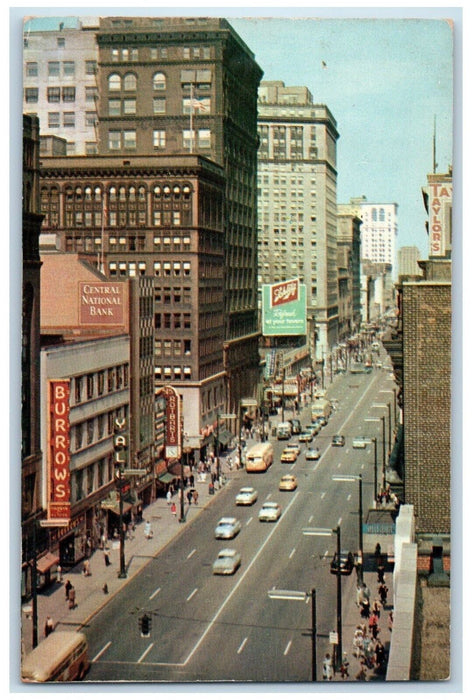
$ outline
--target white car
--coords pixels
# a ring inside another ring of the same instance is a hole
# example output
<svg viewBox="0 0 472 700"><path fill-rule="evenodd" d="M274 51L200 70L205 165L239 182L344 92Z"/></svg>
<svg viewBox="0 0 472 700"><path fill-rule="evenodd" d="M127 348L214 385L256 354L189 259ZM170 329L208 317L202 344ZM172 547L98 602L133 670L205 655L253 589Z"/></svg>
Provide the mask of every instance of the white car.
<svg viewBox="0 0 472 700"><path fill-rule="evenodd" d="M241 555L233 549L224 549L219 552L217 557L213 564L213 574L220 575L231 575L238 569L241 563Z"/></svg>
<svg viewBox="0 0 472 700"><path fill-rule="evenodd" d="M259 512L258 517L260 522L277 521L280 517L282 511L280 505L274 502L265 502Z"/></svg>
<svg viewBox="0 0 472 700"><path fill-rule="evenodd" d="M371 438L359 436L354 438L352 443L352 447L355 448L363 449L372 442Z"/></svg>
<svg viewBox="0 0 472 700"><path fill-rule="evenodd" d="M242 487L236 497L235 502L236 505L250 505L254 504L257 500L258 496L258 492L252 487Z"/></svg>
<svg viewBox="0 0 472 700"><path fill-rule="evenodd" d="M239 533L241 529L241 522L234 517L222 517L219 521L216 527L215 532L215 538L220 539L233 539Z"/></svg>

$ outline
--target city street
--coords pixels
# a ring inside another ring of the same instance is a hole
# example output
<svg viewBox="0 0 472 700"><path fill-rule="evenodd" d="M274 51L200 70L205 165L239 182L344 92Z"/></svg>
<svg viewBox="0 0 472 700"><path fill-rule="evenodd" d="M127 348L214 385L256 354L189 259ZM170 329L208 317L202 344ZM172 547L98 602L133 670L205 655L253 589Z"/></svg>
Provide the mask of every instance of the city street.
<svg viewBox="0 0 472 700"><path fill-rule="evenodd" d="M358 550L358 482L334 482L333 475L362 475L364 514L374 500L374 448L352 449L353 437L365 435L382 439L378 407L394 384L387 370L376 370L370 375L337 375L327 394L336 403L336 411L312 443L320 448L321 458L317 461L306 462L303 447L295 464L280 464L279 456L286 443L271 436L276 456L273 466L264 474L246 474L244 470L232 472L225 488L157 557L150 557L146 566L86 626L92 666L86 680L187 681L309 681L311 677L312 642L311 635L311 601L275 600L268 596L270 589L306 591L316 588L318 676L321 680L321 659L331 649L329 635L336 627L336 577L330 574L329 566L336 547L336 535L305 537L304 528L341 528L341 549ZM211 567L218 552L226 546L234 547L242 556L241 568L232 576L213 576ZM214 539L214 529L221 516L234 515L241 520L241 532L229 542ZM257 516L261 504L270 499L282 506L282 517L275 523L260 523ZM234 498L242 485L253 485L260 494L254 506L235 506ZM298 477L298 488L293 492L278 492L279 477L290 472ZM354 600L355 574L342 580L343 599ZM142 638L138 619L146 612L152 619L150 635ZM344 447L331 447L332 435L343 434L346 440ZM310 422L308 403L299 416L303 425ZM350 649L351 639L343 640L343 648ZM292 410L285 410L285 419L292 416Z"/></svg>

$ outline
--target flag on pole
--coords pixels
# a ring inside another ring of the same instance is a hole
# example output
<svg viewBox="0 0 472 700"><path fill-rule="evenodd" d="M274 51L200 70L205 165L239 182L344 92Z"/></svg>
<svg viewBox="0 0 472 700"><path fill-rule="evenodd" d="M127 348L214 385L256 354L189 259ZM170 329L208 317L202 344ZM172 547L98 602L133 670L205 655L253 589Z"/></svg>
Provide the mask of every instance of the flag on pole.
<svg viewBox="0 0 472 700"><path fill-rule="evenodd" d="M203 103L203 100L201 100L195 97L194 96L191 100L191 107L195 109L199 110L203 112L208 112L209 110L207 106Z"/></svg>

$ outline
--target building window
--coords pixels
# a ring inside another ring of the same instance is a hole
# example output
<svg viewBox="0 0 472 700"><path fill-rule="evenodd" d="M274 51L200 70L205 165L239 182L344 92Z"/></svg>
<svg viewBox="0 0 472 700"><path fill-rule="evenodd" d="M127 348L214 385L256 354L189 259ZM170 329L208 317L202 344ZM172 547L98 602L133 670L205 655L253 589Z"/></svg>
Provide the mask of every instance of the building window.
<svg viewBox="0 0 472 700"><path fill-rule="evenodd" d="M75 87L63 87L62 90L62 100L65 102L74 102L75 100Z"/></svg>
<svg viewBox="0 0 472 700"><path fill-rule="evenodd" d="M166 131L164 130L154 130L153 133L153 144L154 148L159 149L164 149L166 145Z"/></svg>
<svg viewBox="0 0 472 700"><path fill-rule="evenodd" d="M108 79L108 87L109 91L117 91L121 90L121 76L118 74L111 74Z"/></svg>
<svg viewBox="0 0 472 700"><path fill-rule="evenodd" d="M114 131L109 131L108 138L108 144L109 150L119 150L121 147L121 133L120 131L116 131L112 130Z"/></svg>
<svg viewBox="0 0 472 700"><path fill-rule="evenodd" d="M128 115L135 115L136 113L136 99L134 98L128 98L123 100L123 114Z"/></svg>
<svg viewBox="0 0 472 700"><path fill-rule="evenodd" d="M135 150L136 148L136 131L134 130L125 130L123 133L124 144L124 148L130 150Z"/></svg>
<svg viewBox="0 0 472 700"><path fill-rule="evenodd" d="M129 73L124 76L123 85L125 91L135 91L137 88L137 80L136 75L132 73Z"/></svg>
<svg viewBox="0 0 472 700"><path fill-rule="evenodd" d="M25 102L28 104L37 103L38 101L38 97L39 93L38 88L26 88L25 91Z"/></svg>
<svg viewBox="0 0 472 700"><path fill-rule="evenodd" d="M57 40L57 47L60 48L64 48L65 46L65 38L63 37L58 37Z"/></svg>
<svg viewBox="0 0 472 700"><path fill-rule="evenodd" d="M75 62L73 61L64 61L63 64L63 74L64 76L73 77L75 76Z"/></svg>
<svg viewBox="0 0 472 700"><path fill-rule="evenodd" d="M96 99L98 99L98 88L94 87L85 87L85 96L86 102L91 102L95 103Z"/></svg>
<svg viewBox="0 0 472 700"><path fill-rule="evenodd" d="M26 65L26 76L29 77L37 77L38 75L38 63L36 62L27 62Z"/></svg>
<svg viewBox="0 0 472 700"><path fill-rule="evenodd" d="M51 77L59 77L60 73L60 65L59 61L49 61L48 64L48 76Z"/></svg>
<svg viewBox="0 0 472 700"><path fill-rule="evenodd" d="M97 62L94 60L86 60L85 63L85 69L86 75L95 75L97 70Z"/></svg>
<svg viewBox="0 0 472 700"><path fill-rule="evenodd" d="M165 90L166 88L166 77L164 73L160 72L157 73L153 75L153 90Z"/></svg>
<svg viewBox="0 0 472 700"><path fill-rule="evenodd" d="M166 98L162 98L158 97L160 98L153 98L153 113L156 114L165 114L166 112Z"/></svg>
<svg viewBox="0 0 472 700"><path fill-rule="evenodd" d="M59 103L60 101L60 88L58 87L49 87L47 90L47 99L49 103Z"/></svg>
<svg viewBox="0 0 472 700"><path fill-rule="evenodd" d="M96 126L98 122L97 113L93 111L91 111L85 113L85 125L88 127L92 127Z"/></svg>
<svg viewBox="0 0 472 700"><path fill-rule="evenodd" d="M121 114L121 100L119 99L109 99L108 102L108 110L109 116L120 116Z"/></svg>
<svg viewBox="0 0 472 700"><path fill-rule="evenodd" d="M210 129L199 129L198 132L198 144L199 148L211 148L211 133Z"/></svg>
<svg viewBox="0 0 472 700"><path fill-rule="evenodd" d="M56 128L60 127L60 113L58 112L49 112L48 115L48 127L51 128Z"/></svg>
<svg viewBox="0 0 472 700"><path fill-rule="evenodd" d="M66 127L75 127L75 112L64 112L63 115L63 126Z"/></svg>

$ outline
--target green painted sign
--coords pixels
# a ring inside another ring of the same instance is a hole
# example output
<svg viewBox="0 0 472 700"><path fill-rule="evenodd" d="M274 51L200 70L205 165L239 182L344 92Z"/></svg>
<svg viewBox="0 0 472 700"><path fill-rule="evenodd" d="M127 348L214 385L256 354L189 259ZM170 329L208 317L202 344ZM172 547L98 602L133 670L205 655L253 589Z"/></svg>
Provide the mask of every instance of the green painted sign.
<svg viewBox="0 0 472 700"><path fill-rule="evenodd" d="M262 332L264 336L306 335L307 331L306 304L306 287L296 279L272 285L262 285Z"/></svg>

